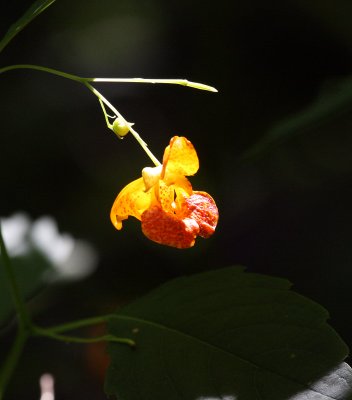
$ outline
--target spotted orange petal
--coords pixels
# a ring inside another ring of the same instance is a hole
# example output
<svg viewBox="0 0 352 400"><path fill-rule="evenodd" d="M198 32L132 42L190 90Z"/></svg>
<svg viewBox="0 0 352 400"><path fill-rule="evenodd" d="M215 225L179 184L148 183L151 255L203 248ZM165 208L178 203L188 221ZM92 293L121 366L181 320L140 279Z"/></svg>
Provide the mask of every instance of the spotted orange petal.
<svg viewBox="0 0 352 400"><path fill-rule="evenodd" d="M145 187L143 177L135 180L123 188L121 192L118 195L113 204L110 215L111 222L112 222L116 229L120 230L122 227L122 220L127 219L130 215L135 217L140 220L143 212L150 206L152 197L152 190L145 191Z"/></svg>
<svg viewBox="0 0 352 400"><path fill-rule="evenodd" d="M158 196L157 196L160 203L161 208L166 212L172 213L174 208L173 206L175 194L173 186L166 185L163 180L159 180L158 187L155 189L158 190Z"/></svg>
<svg viewBox="0 0 352 400"><path fill-rule="evenodd" d="M199 232L199 227L196 221L190 218L179 219L172 214L166 212L157 206L153 206L144 212L141 218L142 224L142 230L146 237L155 242L165 245L182 249L192 247Z"/></svg>

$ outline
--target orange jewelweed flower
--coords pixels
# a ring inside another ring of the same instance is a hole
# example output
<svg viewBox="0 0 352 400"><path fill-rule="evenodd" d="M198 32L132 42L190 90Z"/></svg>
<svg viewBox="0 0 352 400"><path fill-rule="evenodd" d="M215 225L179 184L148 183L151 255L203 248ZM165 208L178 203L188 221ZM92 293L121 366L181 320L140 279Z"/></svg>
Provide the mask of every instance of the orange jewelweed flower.
<svg viewBox="0 0 352 400"><path fill-rule="evenodd" d="M186 176L194 175L199 167L198 156L191 142L184 137L174 136L165 150L162 165L155 167L147 167L142 170L142 177L125 186L118 195L112 207L110 217L112 222L116 229L122 229L122 221L132 216L140 220L143 233L151 240L161 244L178 248L188 248L193 246L197 235L207 239L214 233L219 217L218 210L214 200L208 193L200 191L193 191L192 186Z"/></svg>

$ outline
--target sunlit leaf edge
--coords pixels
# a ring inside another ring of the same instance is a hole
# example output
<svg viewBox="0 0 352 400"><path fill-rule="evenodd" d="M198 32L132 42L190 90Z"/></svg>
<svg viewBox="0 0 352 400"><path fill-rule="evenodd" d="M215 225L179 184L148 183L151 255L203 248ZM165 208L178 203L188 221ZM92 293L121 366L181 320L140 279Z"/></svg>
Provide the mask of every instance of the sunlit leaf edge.
<svg viewBox="0 0 352 400"><path fill-rule="evenodd" d="M57 0L38 0L33 3L25 13L13 24L10 27L0 42L0 53L4 49L11 40L27 25L35 18L48 8L52 4Z"/></svg>

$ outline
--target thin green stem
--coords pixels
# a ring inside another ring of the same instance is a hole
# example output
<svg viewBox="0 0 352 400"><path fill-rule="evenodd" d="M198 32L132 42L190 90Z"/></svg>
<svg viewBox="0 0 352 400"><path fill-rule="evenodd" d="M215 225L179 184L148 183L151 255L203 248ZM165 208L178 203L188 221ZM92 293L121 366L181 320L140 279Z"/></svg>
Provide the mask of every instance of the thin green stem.
<svg viewBox="0 0 352 400"><path fill-rule="evenodd" d="M160 84L174 84L197 89L202 90L214 92L219 92L216 88L208 85L196 82L189 81L185 79L160 79L138 78L99 78L83 77L76 75L63 72L59 70L54 69L37 65L27 64L17 64L9 66L0 68L0 73L1 73L17 69L30 69L45 72L67 78L72 80L89 82L106 83L137 83Z"/></svg>
<svg viewBox="0 0 352 400"><path fill-rule="evenodd" d="M185 79L159 79L137 78L85 78L89 81L92 82L107 83L105 82L116 83L138 83L161 84L174 84L193 88L208 91L214 92L218 92L218 90L211 86L200 83L189 81Z"/></svg>
<svg viewBox="0 0 352 400"><path fill-rule="evenodd" d="M108 128L112 130L112 126L109 121L108 116L105 109L104 104L118 117L126 124L130 127L130 131L140 145L152 161L156 167L161 164L149 149L147 145L140 136L131 126L131 125L118 111L99 91L90 84L90 82L98 82L102 83L106 82L115 83L140 83L163 84L175 84L213 92L217 92L217 89L211 86L200 83L190 81L183 79L157 79L135 78L87 78L67 73L54 69L37 65L25 64L18 64L0 68L0 74L6 72L17 69L31 69L49 73L84 84L99 100L103 110L105 120Z"/></svg>
<svg viewBox="0 0 352 400"><path fill-rule="evenodd" d="M25 344L29 336L29 332L23 329L19 329L17 333L16 337L2 367L0 371L0 400L2 400L4 395L5 389L15 369L23 350Z"/></svg>
<svg viewBox="0 0 352 400"><path fill-rule="evenodd" d="M2 400L5 389L12 375L22 353L25 344L29 336L38 336L45 337L64 342L69 343L90 344L105 341L118 343L127 345L134 348L137 344L132 339L119 337L109 334L91 338L86 338L59 334L62 332L66 332L85 327L108 322L111 318L115 318L113 314L107 314L107 315L91 317L62 324L47 328L39 327L31 323L30 330L20 326L15 339L2 367L0 370L0 400Z"/></svg>
<svg viewBox="0 0 352 400"><path fill-rule="evenodd" d="M104 104L100 98L98 98L98 100L100 104L105 118L106 124L111 130L113 126L110 122L109 119L110 118L116 118L115 116L111 116L107 114L106 109L104 105Z"/></svg>
<svg viewBox="0 0 352 400"><path fill-rule="evenodd" d="M158 161L158 160L152 153L147 146L147 145L142 139L138 133L130 126L129 130L134 137L147 154L149 157L153 162L155 166L158 166L162 164Z"/></svg>
<svg viewBox="0 0 352 400"><path fill-rule="evenodd" d="M52 74L68 79L84 84L89 90L119 118L128 125L132 126L111 103L94 87L89 83L103 78L85 78L75 75L67 73L54 69L46 67L36 65L24 64L18 64L0 68L0 74L6 72L13 70L20 69L30 69L48 73ZM130 128L130 131L140 145L152 161L156 167L160 165L160 163L156 157L152 153L149 149L146 143L142 140L140 136L134 129ZM108 128L112 130L111 125L108 121L106 111L105 113L103 108L104 115ZM133 78L136 79L143 79L141 78ZM131 79L130 82L135 80ZM154 82L156 80L150 80ZM124 81L128 82L129 80Z"/></svg>
<svg viewBox="0 0 352 400"><path fill-rule="evenodd" d="M1 256L7 280L8 281L14 306L18 317L18 322L20 327L24 329L30 329L31 323L29 315L26 308L25 303L20 291L11 261L9 256L7 250L3 237L1 227L1 220L0 222L0 246Z"/></svg>
<svg viewBox="0 0 352 400"><path fill-rule="evenodd" d="M63 72L62 71L38 65L26 64L14 64L16 65L11 65L6 67L0 68L0 74L6 72L19 69L26 69L35 70L48 73L55 75L60 76L67 79L73 80L78 82L83 83L86 79L76 75Z"/></svg>
<svg viewBox="0 0 352 400"><path fill-rule="evenodd" d="M54 332L52 330L38 327L34 326L33 329L33 335L47 337L52 339L69 343L77 343L88 344L100 342L105 341L114 342L128 345L134 348L135 343L132 339L126 338L122 338L112 335L105 335L97 337L89 338L85 338L66 335L62 335Z"/></svg>
<svg viewBox="0 0 352 400"><path fill-rule="evenodd" d="M3 269L4 267L6 278L9 284L11 294L18 321L18 330L15 339L2 367L0 371L0 400L2 399L6 387L18 362L26 341L31 333L32 324L19 288L12 264L8 253L2 233L1 224L0 220L0 247Z"/></svg>
<svg viewBox="0 0 352 400"><path fill-rule="evenodd" d="M44 328L47 332L58 333L70 331L84 327L95 325L108 322L113 316L114 315L104 315L74 321L67 323L62 324L47 328Z"/></svg>
<svg viewBox="0 0 352 400"><path fill-rule="evenodd" d="M130 126L130 131L140 145L152 161L153 162L155 166L157 166L162 165L149 149L147 145L142 139L138 133L131 127L131 125L119 112L100 92L89 83L86 81L81 82L104 104L118 117L124 122L128 125ZM104 112L105 116L106 118L106 114Z"/></svg>

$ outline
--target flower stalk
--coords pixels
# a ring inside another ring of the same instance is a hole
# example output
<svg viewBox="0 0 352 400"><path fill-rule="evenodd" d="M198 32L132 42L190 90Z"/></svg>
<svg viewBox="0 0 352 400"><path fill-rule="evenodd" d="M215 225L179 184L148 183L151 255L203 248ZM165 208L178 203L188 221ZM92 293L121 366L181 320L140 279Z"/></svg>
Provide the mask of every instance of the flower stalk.
<svg viewBox="0 0 352 400"><path fill-rule="evenodd" d="M135 347L135 342L128 338L120 338L113 335L107 335L91 338L84 338L61 334L71 330L106 322L114 316L108 315L83 319L51 327L44 328L36 326L32 321L16 278L15 272L1 231L1 220L0 223L0 256L10 290L18 323L18 329L11 347L3 363L0 367L0 400L3 400L4 393L19 360L26 342L32 336L41 336L65 342L84 343L93 343L101 341L111 341ZM115 133L119 138L130 132L152 161L156 167L162 167L160 163L137 132L132 127L133 123L129 123L119 112L92 84L97 83L139 83L162 84L174 84L212 92L218 92L215 88L205 84L193 82L183 79L155 79L133 78L87 78L39 65L23 64L17 64L0 68L0 74L15 70L26 69L44 72L77 82L82 84L96 96L101 106L107 127ZM23 16L12 25L0 41L0 53L23 28L56 1L54 0L36 0ZM108 115L107 109L114 114Z"/></svg>
<svg viewBox="0 0 352 400"><path fill-rule="evenodd" d="M14 306L18 321L18 327L16 335L11 347L3 363L0 367L0 400L3 400L5 390L11 378L20 358L27 340L32 336L41 336L65 342L88 344L104 341L113 342L128 345L133 348L136 344L132 339L126 338L122 338L112 335L107 335L86 338L60 334L60 333L80 328L106 322L111 318L111 315L100 316L78 320L52 327L44 328L37 326L33 323L26 307L25 301L20 291L12 263L8 253L1 229L1 220L0 222L0 252L2 264L4 268L6 278L8 282L13 301Z"/></svg>
<svg viewBox="0 0 352 400"><path fill-rule="evenodd" d="M48 73L75 81L84 85L97 97L102 107L106 123L108 128L116 133L109 119L119 118L124 124L128 126L131 133L156 167L161 164L153 154L140 136L137 131L132 128L133 124L128 122L119 112L91 83L139 83L162 84L174 84L212 92L217 92L217 89L211 86L200 83L190 81L183 79L157 79L135 78L88 78L68 73L58 70L38 65L26 64L18 64L0 68L0 74L6 72L19 69L26 69L35 70ZM112 116L108 115L106 111L106 106L113 114Z"/></svg>
<svg viewBox="0 0 352 400"><path fill-rule="evenodd" d="M47 328L33 327L33 335L45 337L64 342L69 343L73 343L90 344L104 341L117 343L126 344L132 347L135 347L135 342L128 338L123 338L112 335L106 335L95 337L79 337L68 335L64 335L54 332L53 329Z"/></svg>
<svg viewBox="0 0 352 400"><path fill-rule="evenodd" d="M28 329L31 324L29 315L25 306L25 302L22 295L19 287L17 281L13 267L5 244L1 228L1 220L0 223L0 249L2 262L3 266L9 286L14 305L18 319L19 326L24 329Z"/></svg>

